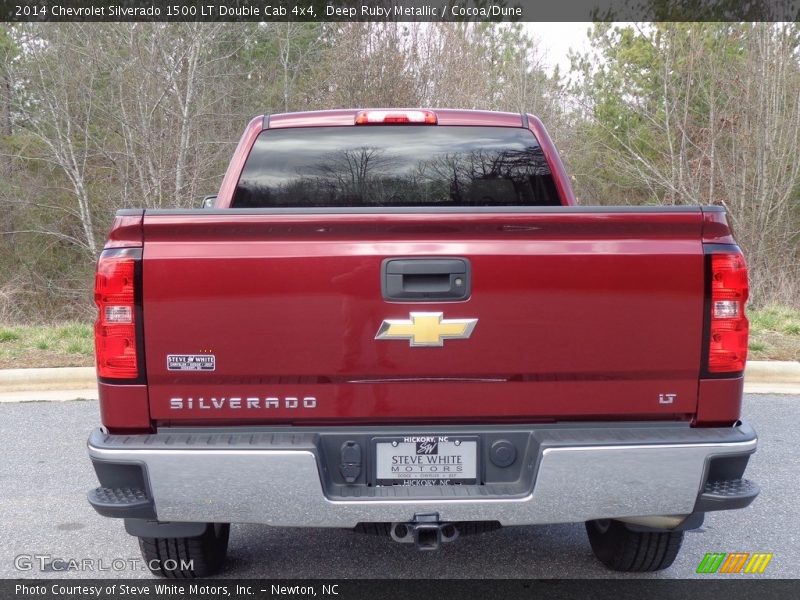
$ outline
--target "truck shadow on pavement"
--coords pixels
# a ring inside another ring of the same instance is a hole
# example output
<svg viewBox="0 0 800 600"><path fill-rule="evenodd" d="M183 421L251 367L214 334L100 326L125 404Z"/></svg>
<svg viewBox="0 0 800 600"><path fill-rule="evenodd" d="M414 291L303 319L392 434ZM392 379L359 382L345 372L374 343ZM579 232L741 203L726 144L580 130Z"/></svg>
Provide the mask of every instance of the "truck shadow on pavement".
<svg viewBox="0 0 800 600"><path fill-rule="evenodd" d="M501 578L596 577L615 576L594 560L582 523L531 527L510 527L487 533L460 538L433 552L420 552L411 545L394 542L390 537L368 535L342 529L275 528L259 525L237 525L232 528L227 569L220 575L228 577L344 578Z"/></svg>

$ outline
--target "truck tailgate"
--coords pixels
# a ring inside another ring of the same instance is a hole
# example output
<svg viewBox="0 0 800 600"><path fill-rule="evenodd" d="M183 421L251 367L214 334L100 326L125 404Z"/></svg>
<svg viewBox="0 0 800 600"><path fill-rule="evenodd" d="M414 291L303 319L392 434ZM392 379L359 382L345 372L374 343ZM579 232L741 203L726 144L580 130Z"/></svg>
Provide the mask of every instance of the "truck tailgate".
<svg viewBox="0 0 800 600"><path fill-rule="evenodd" d="M237 210L203 211L146 211L144 219L143 288L145 357L152 419L164 423L198 424L230 422L277 423L400 423L546 421L572 419L686 419L695 411L701 355L704 293L701 209L560 207L528 210L390 212ZM470 265L471 295L464 301L387 301L382 297L381 271L384 258L465 258ZM410 321L414 312L441 313L444 319L478 319L468 339L444 339L441 347L414 346L404 339L375 339L383 320Z"/></svg>

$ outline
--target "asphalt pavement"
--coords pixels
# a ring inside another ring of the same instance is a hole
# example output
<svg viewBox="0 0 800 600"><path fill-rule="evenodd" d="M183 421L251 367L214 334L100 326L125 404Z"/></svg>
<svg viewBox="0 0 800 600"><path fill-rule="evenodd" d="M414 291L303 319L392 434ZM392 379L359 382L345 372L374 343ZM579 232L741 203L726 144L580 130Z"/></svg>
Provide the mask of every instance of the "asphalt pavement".
<svg viewBox="0 0 800 600"><path fill-rule="evenodd" d="M764 574L745 577L795 578L800 560L800 484L797 477L800 458L800 395L746 395L743 413L760 434L759 450L751 460L746 476L762 485L762 494L748 509L710 514L701 530L687 533L683 549L673 567L655 574L619 574L606 570L592 555L582 524L506 528L487 534L463 538L435 553L423 553L385 538L359 534L346 530L282 529L256 525L236 525L232 528L228 564L221 577L244 578L603 578L663 578L718 577L694 573L706 552L770 552L775 554ZM0 577L151 577L148 571L130 566L140 557L136 540L125 533L121 522L100 517L87 505L85 493L97 484L85 450L85 438L99 420L96 401L0 403L0 434L4 444L0 467ZM82 561L84 570L54 571L53 567L75 566Z"/></svg>

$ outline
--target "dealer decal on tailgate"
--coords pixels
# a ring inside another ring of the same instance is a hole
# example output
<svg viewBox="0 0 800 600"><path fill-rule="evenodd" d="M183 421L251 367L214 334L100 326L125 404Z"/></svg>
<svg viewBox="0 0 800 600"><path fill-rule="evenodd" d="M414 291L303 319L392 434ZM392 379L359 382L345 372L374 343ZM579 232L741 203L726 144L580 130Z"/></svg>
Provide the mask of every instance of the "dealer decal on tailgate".
<svg viewBox="0 0 800 600"><path fill-rule="evenodd" d="M185 355L171 354L167 356L167 369L171 371L215 371L215 355L208 354L200 355Z"/></svg>

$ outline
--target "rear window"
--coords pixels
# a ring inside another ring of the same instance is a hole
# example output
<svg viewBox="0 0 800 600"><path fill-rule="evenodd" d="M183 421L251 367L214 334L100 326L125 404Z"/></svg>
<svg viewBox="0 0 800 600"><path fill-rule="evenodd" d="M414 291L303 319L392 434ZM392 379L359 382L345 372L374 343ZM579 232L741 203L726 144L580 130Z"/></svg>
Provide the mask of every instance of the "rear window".
<svg viewBox="0 0 800 600"><path fill-rule="evenodd" d="M268 130L261 133L246 162L231 205L236 208L281 207L505 206L543 206L560 204L551 172L536 138L529 130L520 128L459 126L371 126L317 127Z"/></svg>

